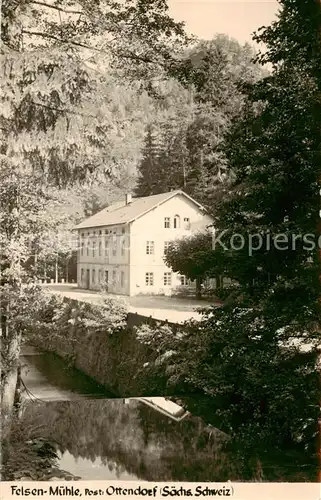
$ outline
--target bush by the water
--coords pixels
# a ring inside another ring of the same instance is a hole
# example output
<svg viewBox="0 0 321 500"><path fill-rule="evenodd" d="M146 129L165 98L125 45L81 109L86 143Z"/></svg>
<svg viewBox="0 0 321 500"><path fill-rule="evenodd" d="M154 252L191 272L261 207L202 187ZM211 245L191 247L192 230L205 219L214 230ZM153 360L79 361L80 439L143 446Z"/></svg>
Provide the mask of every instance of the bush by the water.
<svg viewBox="0 0 321 500"><path fill-rule="evenodd" d="M145 370L151 373L167 373L167 383L173 392L187 395L199 394L206 407L204 411L207 419L234 438L241 450L254 454L270 454L272 450L283 454L289 451L299 455L305 464L310 464L312 471L315 458L316 421L319 409L318 402L318 374L316 366L318 337L301 338L301 342L292 342L293 336L297 339L292 327L278 328L276 320L256 309L244 305L239 307L230 306L209 311L200 322L189 322L182 326L179 331L174 332L168 327L145 327L138 330L136 334L140 342L150 345L159 354L154 362L146 364Z"/></svg>
<svg viewBox="0 0 321 500"><path fill-rule="evenodd" d="M65 331L69 330L71 325L77 328L85 328L88 333L94 332L102 332L110 334L114 334L120 331L126 327L127 312L125 303L121 299L108 297L103 299L99 304L96 304L69 299L57 294L43 292L40 296L38 300L33 304L31 312L34 327L54 330L61 334Z"/></svg>

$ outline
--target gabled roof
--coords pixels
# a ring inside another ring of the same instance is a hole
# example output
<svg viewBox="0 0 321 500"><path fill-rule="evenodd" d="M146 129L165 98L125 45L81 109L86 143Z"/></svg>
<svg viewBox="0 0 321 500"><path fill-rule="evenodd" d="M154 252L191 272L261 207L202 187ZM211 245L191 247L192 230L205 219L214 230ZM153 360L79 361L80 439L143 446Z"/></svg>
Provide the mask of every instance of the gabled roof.
<svg viewBox="0 0 321 500"><path fill-rule="evenodd" d="M127 206L125 200L111 205L83 221L74 228L75 230L103 226L125 224L131 222L168 200L179 194L184 196L195 204L201 209L205 211L204 207L184 192L179 190L138 198L132 198L132 200Z"/></svg>

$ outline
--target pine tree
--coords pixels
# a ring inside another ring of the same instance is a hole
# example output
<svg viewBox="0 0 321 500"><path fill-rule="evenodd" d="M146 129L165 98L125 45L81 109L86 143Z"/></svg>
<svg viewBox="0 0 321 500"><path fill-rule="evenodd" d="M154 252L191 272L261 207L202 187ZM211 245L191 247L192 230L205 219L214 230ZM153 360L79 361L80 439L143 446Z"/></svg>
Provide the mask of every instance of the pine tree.
<svg viewBox="0 0 321 500"><path fill-rule="evenodd" d="M190 54L189 59L191 66L189 77L189 81L193 83L194 89L193 97L196 107L193 121L187 131L187 141L189 153L189 174L187 180L187 189L190 194L202 202L212 212L216 201L221 195L222 184L226 181L228 173L226 156L222 149L225 135L229 129L233 117L238 117L242 111L244 99L239 87L240 81L251 82L262 76L262 72L252 60L254 53L250 46L246 45L242 47L238 42L223 35L218 35L213 40L200 42Z"/></svg>
<svg viewBox="0 0 321 500"><path fill-rule="evenodd" d="M222 147L224 135L229 128L233 117L239 115L242 109L244 99L238 87L239 80L250 82L262 75L257 64L252 63L253 51L248 45L243 46L225 36L218 36L212 40L200 42L189 51L181 61L181 72L175 75L181 83L162 94L164 112L156 107L156 111L158 115L160 148L159 158L153 176L159 183L157 192L175 189L183 189L212 211L214 202L220 195L221 186L227 175L227 163ZM155 189L145 190L145 194L155 192ZM139 181L143 183L144 173Z"/></svg>
<svg viewBox="0 0 321 500"><path fill-rule="evenodd" d="M186 136L185 130L186 124L186 119L179 116L175 117L169 118L162 124L161 131L161 152L159 158L160 180L164 190L169 191L179 189L184 189L186 184L186 174L187 157Z"/></svg>
<svg viewBox="0 0 321 500"><path fill-rule="evenodd" d="M163 185L158 182L159 164L159 154L160 154L157 134L157 130L154 124L149 124L146 129L145 142L142 152L142 159L139 165L138 172L139 174L138 181L135 192L137 196L143 197L144 196L148 196L162 192Z"/></svg>
<svg viewBox="0 0 321 500"><path fill-rule="evenodd" d="M150 133L148 128L145 140L145 148L143 151L143 158L138 165L138 172L140 176L138 180L137 193L141 193L140 185L145 185L144 194L147 195L178 189L184 189L186 185L187 167L186 129L192 118L193 108L190 101L189 92L178 83L172 80L169 80L157 89L158 93L155 97L154 105L156 118L149 124L152 131L150 139L149 136ZM146 160L149 154L151 161L146 164Z"/></svg>

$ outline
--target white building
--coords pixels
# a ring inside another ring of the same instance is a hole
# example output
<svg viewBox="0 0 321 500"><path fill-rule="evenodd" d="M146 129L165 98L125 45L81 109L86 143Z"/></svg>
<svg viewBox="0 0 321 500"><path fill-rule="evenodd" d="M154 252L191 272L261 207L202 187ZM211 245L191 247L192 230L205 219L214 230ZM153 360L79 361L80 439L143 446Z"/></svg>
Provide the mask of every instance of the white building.
<svg viewBox="0 0 321 500"><path fill-rule="evenodd" d="M125 200L112 205L87 219L74 228L78 231L79 245L77 261L77 280L79 288L100 289L102 283L107 284L108 292L127 295L148 294L170 294L173 289L185 283L185 278L174 273L164 263L164 252L170 241L203 229L213 223L212 219L201 205L182 191L174 191L141 198L133 198L127 194Z"/></svg>

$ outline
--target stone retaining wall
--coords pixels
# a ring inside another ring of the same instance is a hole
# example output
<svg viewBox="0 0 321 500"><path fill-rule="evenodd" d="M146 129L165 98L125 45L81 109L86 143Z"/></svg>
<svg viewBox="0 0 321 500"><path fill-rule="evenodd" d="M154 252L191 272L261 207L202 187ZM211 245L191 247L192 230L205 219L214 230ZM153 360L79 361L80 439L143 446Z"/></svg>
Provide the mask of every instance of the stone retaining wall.
<svg viewBox="0 0 321 500"><path fill-rule="evenodd" d="M38 331L33 330L29 335L31 344L42 350L55 353L64 359L69 361L73 366L103 385L116 395L121 397L163 395L167 395L166 382L166 377L155 376L151 378L150 371L147 375L146 364L157 357L157 353L148 346L144 345L137 340L133 327L146 323L154 326L158 323L171 324L136 314L130 313L128 317L128 327L112 335L106 333L93 331L89 332L84 327L78 328L71 324L64 328L63 332L57 333L55 328ZM78 301L74 299L64 299L77 307Z"/></svg>

